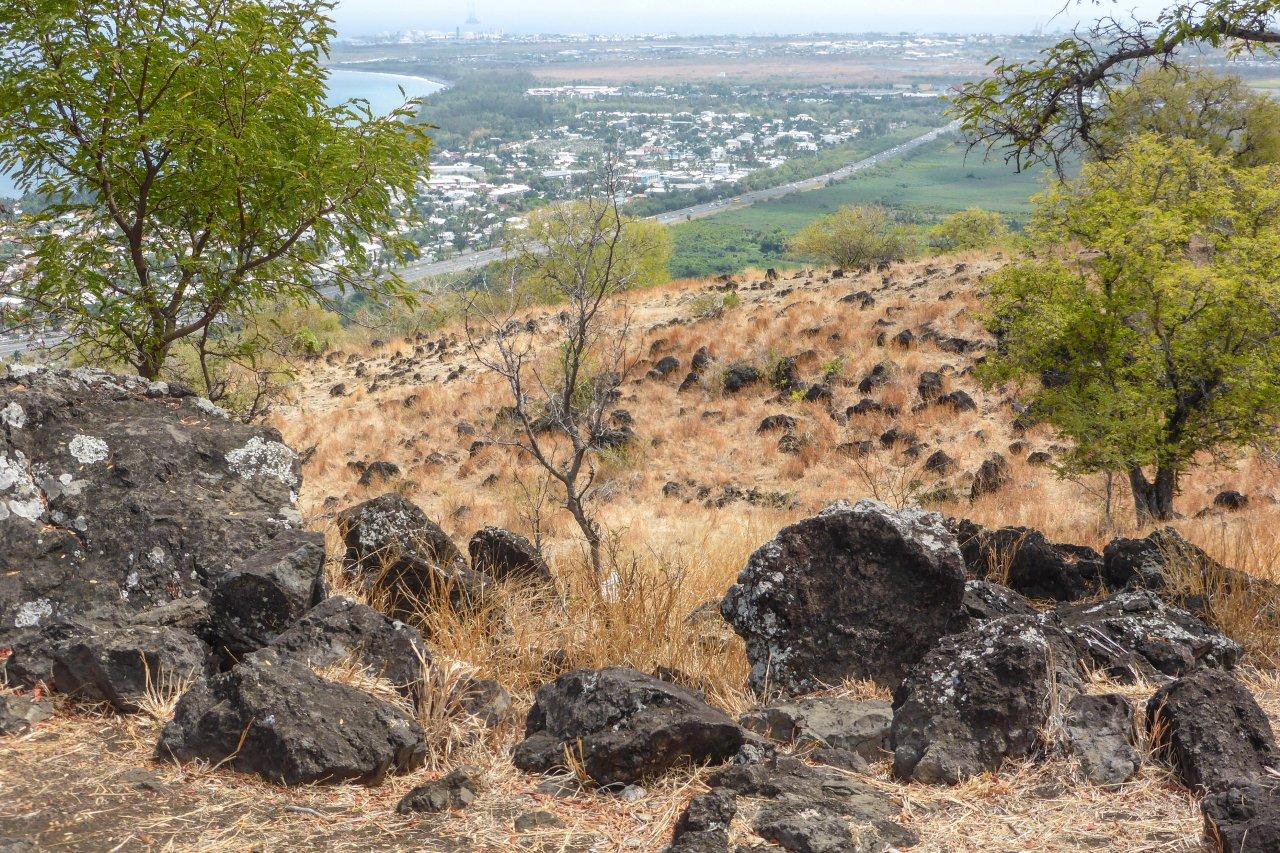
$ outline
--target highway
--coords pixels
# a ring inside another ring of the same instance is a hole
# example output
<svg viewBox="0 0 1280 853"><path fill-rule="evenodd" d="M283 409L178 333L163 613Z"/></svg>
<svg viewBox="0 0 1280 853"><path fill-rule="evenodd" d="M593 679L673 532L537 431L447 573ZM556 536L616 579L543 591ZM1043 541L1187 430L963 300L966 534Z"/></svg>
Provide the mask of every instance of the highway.
<svg viewBox="0 0 1280 853"><path fill-rule="evenodd" d="M711 217L729 210L737 209L803 192L820 189L858 174L934 141L945 134L959 128L957 121L861 160L846 165L830 173L765 189L753 191L734 197L658 214L648 218L665 226ZM405 280L410 281L474 270L509 258L509 253L496 249L465 253L443 261L421 262L408 265L397 271ZM13 335L0 335L0 359L11 357L33 345L33 338ZM338 296L337 287L321 289L322 294L329 297ZM46 341L51 344L61 341L57 334L49 334Z"/></svg>

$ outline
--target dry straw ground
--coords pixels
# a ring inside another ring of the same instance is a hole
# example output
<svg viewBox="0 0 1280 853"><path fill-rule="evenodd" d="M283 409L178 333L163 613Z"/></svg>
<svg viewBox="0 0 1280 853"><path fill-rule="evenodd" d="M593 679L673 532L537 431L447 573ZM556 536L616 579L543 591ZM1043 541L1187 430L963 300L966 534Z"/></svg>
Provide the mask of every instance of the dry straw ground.
<svg viewBox="0 0 1280 853"><path fill-rule="evenodd" d="M732 714L749 707L742 643L698 609L722 596L751 552L781 527L834 501L874 495L894 504L932 494L932 508L992 525L1031 525L1056 540L1100 546L1110 537L1135 532L1123 499L1108 518L1101 478L1066 481L1026 461L1029 452L1054 450L1057 438L1043 425L1015 435L1012 389L983 390L969 374L973 356L947 353L931 343L877 346L876 335L929 324L942 335L982 338L977 309L983 276L1002 259L973 254L846 278L811 272L761 287L762 276L747 276L732 299L719 283L684 282L630 296L641 363L618 405L634 415L637 439L629 449L601 460L599 513L609 532L611 581L602 595L568 519L534 466L508 448L471 446L497 434L504 389L477 369L456 327L424 341L398 340L377 347L353 343L307 373L272 421L307 459L302 507L310 525L329 532L332 554L340 553L332 520L337 510L394 488L419 504L460 542L490 523L540 538L560 584L556 597L505 589L492 605L503 617L430 611L419 620L430 637L441 683L462 669L507 684L522 711L555 666L631 665L643 671L672 668ZM538 780L514 772L506 756L519 727L486 734L452 720L429 720L447 744L433 768L375 789L322 787L285 791L215 769L150 765L157 718L119 719L65 707L55 722L0 746L0 834L35 835L50 849L183 849L658 850L683 804L701 787L700 771L672 774L636 803L589 791L561 799L536 791ZM947 788L896 784L882 764L873 778L902 802L904 821L920 831L923 851L1200 850L1201 824L1196 801L1154 766L1118 789L1090 788L1065 756ZM1252 496L1247 511L1177 522L1182 533L1224 562L1268 578L1280 572L1280 513L1271 499L1280 487L1274 459L1251 453L1229 462L1208 460L1186 479L1177 508L1190 517L1228 487ZM721 366L741 360L763 367L794 355L805 379L834 376L836 412L858 401L857 383L877 361L893 360L897 378L869 396L900 407L902 415L833 419L825 402L806 403L762 385L726 395L713 368L692 389L677 391L694 351L705 346ZM394 804L412 785L463 762L481 768L488 790L472 809L442 819L415 821L395 816ZM1252 607L1223 599L1214 618L1252 650L1251 682L1274 721L1280 713L1280 681L1268 671L1274 636ZM939 405L912 412L920 371L943 370L948 388L968 391L979 410L957 414ZM914 461L888 450L855 459L838 447L878 437L891 426L916 434L929 450ZM993 451L1008 456L1015 480L1010 488L968 504L970 474ZM796 418L799 453L779 452L778 433L757 433L761 419L777 413ZM554 812L564 825L519 835L512 818L535 808ZM394 461L402 475L388 482L359 486L360 463ZM955 472L942 477L924 472L922 460L937 448L956 459ZM681 370L662 380L644 378L650 365L668 354L681 360ZM1140 706L1155 688L1095 684L1097 690L1122 689ZM839 298L864 289L875 296L874 308ZM530 312L548 328L549 308Z"/></svg>

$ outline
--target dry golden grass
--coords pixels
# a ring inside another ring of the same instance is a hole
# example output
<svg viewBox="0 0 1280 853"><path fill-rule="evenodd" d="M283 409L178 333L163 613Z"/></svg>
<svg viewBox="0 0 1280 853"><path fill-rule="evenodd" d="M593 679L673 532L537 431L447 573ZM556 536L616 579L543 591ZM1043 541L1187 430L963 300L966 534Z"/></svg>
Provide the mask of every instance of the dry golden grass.
<svg viewBox="0 0 1280 853"><path fill-rule="evenodd" d="M272 416L288 443L308 454L300 505L309 524L329 535L331 587L357 597L338 566L337 510L394 488L417 503L460 543L486 524L507 528L539 540L558 580L556 593L502 587L479 612L459 613L439 604L423 607L414 620L429 638L434 659L418 714L437 746L430 768L373 789L317 787L286 791L220 769L154 766L169 793L157 797L118 781L122 772L148 764L158 725L172 709L168 692L158 691L152 717L68 716L0 747L0 786L12 796L0 805L0 828L27 835L46 825L41 842L51 849L265 849L658 850L688 799L703 789L701 772L675 773L649 786L649 795L634 804L590 791L559 799L535 790L540 780L515 772L508 757L520 726L485 733L457 713L457 685L466 674L496 679L511 690L522 715L538 686L568 668L619 665L674 673L732 714L749 707L743 644L703 608L721 598L753 550L779 529L837 500L871 495L901 504L932 494L935 509L992 526L1026 525L1057 540L1100 546L1115 535L1137 535L1122 500L1108 517L1100 478L1068 482L1026 462L1027 452L1052 449L1058 439L1043 425L1015 436L1009 392L981 389L968 373L973 357L949 354L928 343L904 349L875 340L929 322L942 334L981 338L976 312L981 279L999 260L975 253L847 279L787 274L770 289L743 285L740 305L712 317L696 316L700 297L721 292L704 282L683 282L626 297L639 328L635 346L646 357L618 403L636 416L637 444L600 465L598 513L608 533L609 579L603 587L588 566L575 528L537 468L508 448L469 449L494 431L505 389L475 366L456 327L431 332L429 339L393 339L373 349L371 329L299 380L293 403ZM1200 850L1201 822L1196 802L1154 766L1118 789L1089 788L1069 759L1056 757L949 788L897 784L881 764L870 777L898 800L927 851ZM1180 521L1174 526L1218 560L1261 577L1280 579L1280 509L1267 501L1279 485L1273 461L1251 454L1229 465L1205 465L1188 476L1177 506L1190 516L1231 487L1255 497L1245 513ZM722 365L741 359L762 367L778 356L795 356L806 380L839 366L834 409L840 412L863 397L854 386L878 361L893 360L900 370L890 384L867 395L902 409L898 416L869 415L838 423L823 404L801 402L762 385L727 396L713 371L685 393L676 390L694 352L705 345ZM463 763L479 768L486 792L468 811L435 821L399 818L393 806L411 787ZM877 438L892 425L956 459L956 472L941 477L889 450L852 458L838 446ZM1275 633L1242 603L1221 595L1214 618L1264 663ZM971 393L979 411L957 414L935 406L913 412L921 370L942 370L948 388ZM1009 457L1015 485L969 505L970 474L993 451ZM800 453L778 452L778 433L757 433L762 417L784 413L796 418ZM536 808L554 812L565 825L521 836L511 827L514 816ZM361 487L356 462L394 461L402 478ZM1272 673L1249 675L1268 714L1280 715L1280 683ZM720 501L727 488L785 494L781 502ZM683 367L663 381L642 379L650 364L669 354ZM325 674L388 695L355 666ZM860 290L873 291L878 305L865 311L838 298ZM1122 690L1140 706L1155 688L1140 684ZM867 685L845 685L850 695L872 695ZM329 396L336 383L347 385L347 396Z"/></svg>

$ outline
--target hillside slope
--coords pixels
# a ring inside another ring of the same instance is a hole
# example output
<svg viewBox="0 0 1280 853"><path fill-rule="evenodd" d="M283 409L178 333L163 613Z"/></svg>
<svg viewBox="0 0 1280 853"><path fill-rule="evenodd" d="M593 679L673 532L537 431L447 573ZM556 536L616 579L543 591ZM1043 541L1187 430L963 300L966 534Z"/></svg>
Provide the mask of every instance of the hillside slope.
<svg viewBox="0 0 1280 853"><path fill-rule="evenodd" d="M0 739L0 837L36 837L49 849L661 850L690 799L707 790L708 770L675 771L626 798L546 780L514 769L511 756L537 688L569 669L623 665L695 688L733 717L760 704L747 690L748 663L742 640L720 620L717 605L755 550L786 526L841 500L875 497L891 505L916 503L993 528L1018 524L1043 531L1050 540L1095 546L1135 532L1122 494L1108 520L1103 479L1062 480L1050 465L1063 448L1048 426L1020 422L1017 390L982 388L972 371L991 344L979 322L982 284L1004 259L976 252L854 275L825 271L677 284L629 295L611 308L631 315L637 365L617 400L615 423L632 431L630 441L599 456L597 510L606 529L606 577L592 575L574 526L536 466L507 446L504 386L480 366L461 326L425 337L333 352L311 365L271 422L302 456L304 480L297 504L308 528L327 534L329 587L358 599L366 595L344 572L337 515L359 502L394 491L416 503L460 545L485 526L500 526L539 541L558 588L554 593L504 586L476 613L429 601L405 618L423 630L433 654L432 687L443 697L469 676L495 679L512 692L512 717L492 730L419 708L434 749L427 770L388 779L380 787L308 786L286 789L216 767L154 761L155 740L177 697L161 692L144 715L115 716L63 701L53 718L18 738ZM919 851L1185 851L1205 849L1199 801L1150 759L1132 780L1109 787L1088 785L1076 759L1056 751L950 787L895 781L884 756L857 776L900 809L899 823L920 836ZM1219 561L1268 579L1280 578L1276 464L1259 453L1198 468L1185 481L1176 528ZM1280 681L1268 667L1277 631L1257 612L1214 605L1211 616L1252 654L1240 674L1274 725L1280 722ZM475 768L483 788L471 807L439 816L401 817L395 806L416 784L464 764ZM1155 683L1117 683L1101 672L1088 672L1084 692L1123 694L1141 717ZM540 308L519 319L537 330L543 353L554 352L554 309ZM1009 476L971 500L979 468L998 453ZM889 691L870 682L848 681L827 692L838 697L887 700ZM750 831L748 813L731 824L732 841L748 849L770 850ZM330 669L323 677L384 694L366 672ZM1249 497L1248 507L1235 513L1212 508L1214 496L1229 488Z"/></svg>

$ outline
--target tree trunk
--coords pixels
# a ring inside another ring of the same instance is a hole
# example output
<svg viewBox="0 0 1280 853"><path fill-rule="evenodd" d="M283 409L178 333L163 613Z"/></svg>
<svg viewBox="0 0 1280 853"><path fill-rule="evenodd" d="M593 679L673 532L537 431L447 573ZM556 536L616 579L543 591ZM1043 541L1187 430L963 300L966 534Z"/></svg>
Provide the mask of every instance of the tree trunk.
<svg viewBox="0 0 1280 853"><path fill-rule="evenodd" d="M1140 527L1159 521L1168 521L1174 518L1173 500L1176 487L1177 474L1174 468L1165 462L1157 466L1155 482L1149 481L1141 468L1132 468L1129 473L1130 482L1134 500L1137 522Z"/></svg>
<svg viewBox="0 0 1280 853"><path fill-rule="evenodd" d="M154 381L159 379L165 362L167 358L167 347L143 346L139 345L137 349L135 366L139 375L143 378Z"/></svg>
<svg viewBox="0 0 1280 853"><path fill-rule="evenodd" d="M596 524L588 515L582 501L573 497L572 492L566 503L571 514L574 518L587 542L589 549L589 557L592 571L598 584L602 580L601 559L601 538Z"/></svg>

